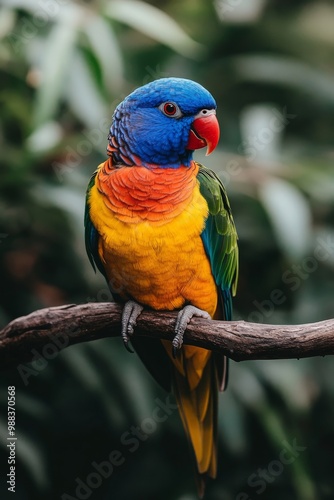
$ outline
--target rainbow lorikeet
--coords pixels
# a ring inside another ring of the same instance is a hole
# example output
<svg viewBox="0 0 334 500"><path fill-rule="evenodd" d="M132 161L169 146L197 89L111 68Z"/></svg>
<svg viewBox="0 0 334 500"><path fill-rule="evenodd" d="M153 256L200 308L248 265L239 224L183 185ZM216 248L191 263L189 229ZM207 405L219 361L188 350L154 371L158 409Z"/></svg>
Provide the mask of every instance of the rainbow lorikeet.
<svg viewBox="0 0 334 500"><path fill-rule="evenodd" d="M219 126L217 121L215 100L207 90L193 81L179 78L163 78L136 89L115 109L108 139L108 159L97 168L88 186L85 219L87 252L93 267L97 267L105 277L116 299L125 302L122 318L122 337L127 347L137 319L145 306L155 310L178 310L173 342L133 337L132 345L155 378L165 389L174 391L183 424L192 446L196 463L196 472L199 495L203 496L206 477L215 477L217 468L217 411L218 389L226 386L227 363L224 357L205 349L183 344L183 334L192 316L230 320L232 311L231 297L235 294L238 275L238 258L237 235L225 189L216 174L193 160L193 150L207 146L207 155L214 150L219 140Z"/></svg>

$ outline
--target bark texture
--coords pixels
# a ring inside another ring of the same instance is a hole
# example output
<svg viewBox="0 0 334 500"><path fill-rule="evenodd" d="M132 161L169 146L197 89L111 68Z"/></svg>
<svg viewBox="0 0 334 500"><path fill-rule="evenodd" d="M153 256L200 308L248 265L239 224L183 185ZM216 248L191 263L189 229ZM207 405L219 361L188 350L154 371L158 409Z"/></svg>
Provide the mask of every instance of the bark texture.
<svg viewBox="0 0 334 500"><path fill-rule="evenodd" d="M89 303L80 305L69 305L38 310L27 316L18 318L7 325L0 333L0 369L8 369L30 360L38 353L43 357L43 352L50 352L64 348L74 344L109 337L119 336L122 307L114 303ZM222 352L235 361L262 359L278 359L299 358L334 354L334 319L310 324L292 325L274 325L258 324L241 321L222 322L194 318L190 323L184 337L184 343L203 347ZM174 326L177 312L159 312L146 310L138 320L134 335L173 340Z"/></svg>

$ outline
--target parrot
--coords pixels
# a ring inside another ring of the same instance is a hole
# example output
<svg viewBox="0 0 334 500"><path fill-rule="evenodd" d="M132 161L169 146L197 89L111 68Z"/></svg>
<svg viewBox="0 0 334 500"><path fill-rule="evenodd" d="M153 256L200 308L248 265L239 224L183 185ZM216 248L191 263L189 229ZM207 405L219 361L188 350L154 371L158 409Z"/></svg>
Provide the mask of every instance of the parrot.
<svg viewBox="0 0 334 500"><path fill-rule="evenodd" d="M182 423L194 457L196 482L199 497L203 498L207 479L217 477L217 461L218 392L226 388L228 367L227 358L220 353L183 343L184 332L192 318L232 320L232 298L236 293L239 266L237 233L225 187L216 173L193 159L194 150L206 147L206 155L212 153L218 144L220 133L216 112L216 103L211 93L198 83L185 78L169 77L155 80L134 90L115 108L108 137L106 160L99 165L90 180L86 195L85 224L85 240L88 257L95 271L99 270L105 278L115 301L122 303L121 334L125 347L132 353L131 345L157 382L166 390L174 393ZM177 311L174 336L171 341L133 336L137 320L144 308L155 311Z"/></svg>

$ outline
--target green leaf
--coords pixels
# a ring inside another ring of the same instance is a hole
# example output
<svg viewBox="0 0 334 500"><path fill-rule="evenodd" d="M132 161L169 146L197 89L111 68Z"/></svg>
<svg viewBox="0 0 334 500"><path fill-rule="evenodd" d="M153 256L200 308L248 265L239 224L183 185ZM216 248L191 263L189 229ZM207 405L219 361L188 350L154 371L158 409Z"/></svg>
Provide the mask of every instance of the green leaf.
<svg viewBox="0 0 334 500"><path fill-rule="evenodd" d="M142 1L128 0L114 0L106 5L105 14L113 19L128 25L161 43L166 45L182 55L193 58L203 55L204 47L190 38L180 26L169 16L164 12L157 8Z"/></svg>
<svg viewBox="0 0 334 500"><path fill-rule="evenodd" d="M47 39L47 43L43 57L43 62L41 70L41 83L37 91L34 122L37 128L54 116L64 89L66 73L71 61L73 47L76 39L77 33L75 26L75 19L68 16L67 20L63 19L53 27L51 32Z"/></svg>
<svg viewBox="0 0 334 500"><path fill-rule="evenodd" d="M111 119L111 111L108 118L108 110L100 94L91 72L85 59L79 51L75 51L72 61L71 68L66 88L66 96L69 105L78 117L87 125L89 129L100 127L102 120ZM103 150L105 150L105 144L103 144Z"/></svg>
<svg viewBox="0 0 334 500"><path fill-rule="evenodd" d="M7 8L3 7L0 10L0 39L4 38L6 36L12 31L13 31L15 23L15 13L11 10Z"/></svg>
<svg viewBox="0 0 334 500"><path fill-rule="evenodd" d="M117 38L115 36L111 27L101 16L91 15L90 20L83 28L88 38L95 56L99 62L103 77L104 86L108 90L112 89L116 92L120 92L123 82L123 74L124 72L123 59Z"/></svg>
<svg viewBox="0 0 334 500"><path fill-rule="evenodd" d="M37 9L36 2L35 0L2 0L2 3L7 6L13 9L21 9L27 11L31 13L35 13Z"/></svg>
<svg viewBox="0 0 334 500"><path fill-rule="evenodd" d="M49 150L55 147L60 142L63 137L63 130L57 122L53 121L49 121L44 123L33 132L27 139L26 143L29 150L33 152L38 153Z"/></svg>
<svg viewBox="0 0 334 500"><path fill-rule="evenodd" d="M264 83L279 86L287 86L306 93L312 98L323 102L329 105L333 105L334 101L334 89L332 76L319 68L315 68L293 59L282 56L252 54L233 57L232 62L234 70L240 79L259 84Z"/></svg>
<svg viewBox="0 0 334 500"><path fill-rule="evenodd" d="M260 187L259 195L265 209L270 219L277 238L277 242L283 251L292 259L303 257L310 249L311 237L311 215L309 206L306 200L296 188L291 184L283 180L271 178Z"/></svg>

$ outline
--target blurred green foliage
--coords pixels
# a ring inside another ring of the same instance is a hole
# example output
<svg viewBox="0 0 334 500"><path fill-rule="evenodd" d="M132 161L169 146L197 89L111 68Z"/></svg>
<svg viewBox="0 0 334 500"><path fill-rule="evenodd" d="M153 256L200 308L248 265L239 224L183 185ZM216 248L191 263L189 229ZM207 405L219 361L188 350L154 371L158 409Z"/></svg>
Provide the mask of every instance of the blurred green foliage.
<svg viewBox="0 0 334 500"><path fill-rule="evenodd" d="M114 107L135 87L165 75L192 78L207 87L217 99L222 135L219 148L210 158L196 157L218 172L227 186L240 238L241 272L234 317L269 323L304 323L333 317L334 217L333 133L334 113L334 2L246 0L164 0L145 2L128 0L70 1L3 0L0 9L0 142L1 146L0 169L0 324L39 308L72 302L103 301L112 299L101 276L94 276L83 250L83 198L90 174L105 157L106 137ZM118 340L110 339L72 347L31 365L32 372L4 372L1 387L1 498L10 498L4 478L8 468L6 403L7 385L17 386L17 500L30 500L80 498L127 500L189 500L196 499L189 452L177 413L168 408L166 397L134 356L129 355ZM283 499L296 500L333 499L334 490L334 368L330 358L300 360L232 363L229 390L220 396L219 471L217 480L207 485L207 500ZM108 460L113 449L120 451L108 478L93 477L94 464ZM79 480L86 484L89 476L93 487L75 492ZM148 433L134 438L135 426L141 426ZM158 409L165 420L151 422ZM299 446L288 455L286 443Z"/></svg>

